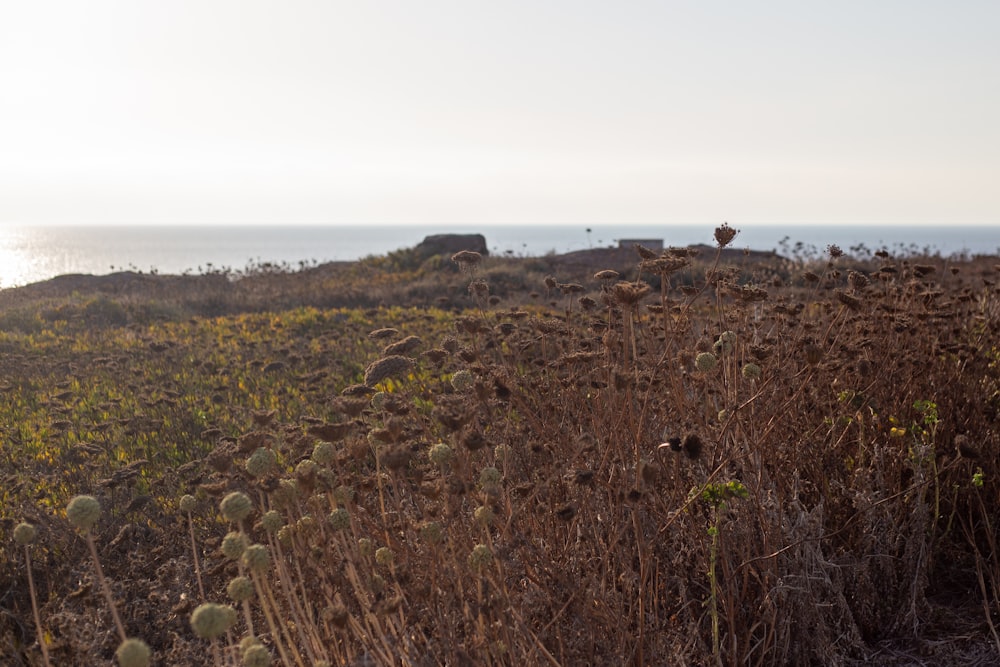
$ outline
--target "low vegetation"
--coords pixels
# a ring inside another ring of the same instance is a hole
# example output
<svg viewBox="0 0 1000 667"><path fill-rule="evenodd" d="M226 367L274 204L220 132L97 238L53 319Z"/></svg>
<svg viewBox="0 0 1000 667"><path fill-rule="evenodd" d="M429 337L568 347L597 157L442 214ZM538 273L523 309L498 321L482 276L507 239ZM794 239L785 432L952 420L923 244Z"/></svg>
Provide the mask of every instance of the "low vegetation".
<svg viewBox="0 0 1000 667"><path fill-rule="evenodd" d="M111 280L33 286L0 293L0 475L0 581L0 651L11 665L516 665L648 665L973 664L1000 661L1000 564L997 560L1000 518L1000 313L994 258L947 258L876 251L745 258L729 250L736 231L725 225L715 231L715 249L594 253L588 258L484 258L471 252L414 263L404 252L345 265L178 277L131 274Z"/></svg>

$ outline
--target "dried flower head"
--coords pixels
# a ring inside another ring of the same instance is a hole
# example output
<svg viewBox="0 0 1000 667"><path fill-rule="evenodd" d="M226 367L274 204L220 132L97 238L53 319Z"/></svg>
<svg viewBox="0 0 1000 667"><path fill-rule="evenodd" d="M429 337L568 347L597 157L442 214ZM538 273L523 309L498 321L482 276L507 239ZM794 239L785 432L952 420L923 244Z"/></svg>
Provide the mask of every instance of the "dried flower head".
<svg viewBox="0 0 1000 667"><path fill-rule="evenodd" d="M452 261L459 265L460 269L468 271L472 270L477 265L481 262L483 258L481 254L478 252L467 250L461 250L450 257Z"/></svg>
<svg viewBox="0 0 1000 667"><path fill-rule="evenodd" d="M249 497L244 493L236 491L230 493L224 497L220 504L220 510L224 518L235 523L239 522L247 518L253 510L252 503Z"/></svg>
<svg viewBox="0 0 1000 667"><path fill-rule="evenodd" d="M842 250L839 246L835 244L827 245L827 251L831 259L836 259L840 257L844 254Z"/></svg>
<svg viewBox="0 0 1000 667"><path fill-rule="evenodd" d="M620 273L617 271L609 269L605 269L598 272L594 274L594 278L598 280L607 281L617 280L620 276Z"/></svg>
<svg viewBox="0 0 1000 667"><path fill-rule="evenodd" d="M682 444L682 448L685 454L691 459L697 459L700 455L704 446L698 435L691 433L685 437Z"/></svg>
<svg viewBox="0 0 1000 667"><path fill-rule="evenodd" d="M31 543L36 539L37 531L34 525L24 522L17 524L13 532L14 541L21 545L27 545Z"/></svg>
<svg viewBox="0 0 1000 667"><path fill-rule="evenodd" d="M245 466L247 473L256 478L262 477L269 473L275 466L277 461L275 453L271 449L263 447L258 447L247 460Z"/></svg>
<svg viewBox="0 0 1000 667"><path fill-rule="evenodd" d="M612 295L617 303L624 306L632 306L636 304L651 291L650 285L644 282L621 281L612 286L611 291Z"/></svg>
<svg viewBox="0 0 1000 667"><path fill-rule="evenodd" d="M485 505L477 507L474 513L474 517L477 523L484 526L488 526L492 523L494 516L492 509Z"/></svg>
<svg viewBox="0 0 1000 667"><path fill-rule="evenodd" d="M372 340L382 340L395 337L400 333L396 328L380 328L370 332L367 337Z"/></svg>
<svg viewBox="0 0 1000 667"><path fill-rule="evenodd" d="M411 352L422 344L422 340L413 334L399 341L390 344L385 347L382 352L383 356L403 355Z"/></svg>
<svg viewBox="0 0 1000 667"><path fill-rule="evenodd" d="M87 495L80 495L73 498L67 506L67 517L70 523L76 528L85 532L89 531L96 523L100 519L101 510L100 503L94 497Z"/></svg>
<svg viewBox="0 0 1000 667"><path fill-rule="evenodd" d="M119 667L146 667L149 665L152 653L151 649L143 640L135 638L128 638L121 643L116 650L115 654Z"/></svg>
<svg viewBox="0 0 1000 667"><path fill-rule="evenodd" d="M232 600L236 602L240 602L251 599L254 595L255 591L253 583L251 579L245 576L239 576L232 578L227 586L227 593Z"/></svg>
<svg viewBox="0 0 1000 667"><path fill-rule="evenodd" d="M752 363L747 363L742 368L741 372L744 378L751 380L755 380L761 377L762 371L759 365Z"/></svg>
<svg viewBox="0 0 1000 667"><path fill-rule="evenodd" d="M190 619L190 625L197 636L207 639L214 639L225 633L235 622L237 618L237 613L232 607L215 603L204 603L196 608L192 613Z"/></svg>
<svg viewBox="0 0 1000 667"><path fill-rule="evenodd" d="M412 362L407 357L396 355L385 357L374 362L367 367L365 371L364 381L367 386L372 387L387 379L408 373L412 366Z"/></svg>
<svg viewBox="0 0 1000 667"><path fill-rule="evenodd" d="M714 236L716 242L719 248L724 248L732 243L738 232L739 231L733 228L725 221L723 224L715 229Z"/></svg>
<svg viewBox="0 0 1000 667"><path fill-rule="evenodd" d="M862 290L870 284L870 280L866 275L856 271L850 271L848 274L848 282L851 288L856 291Z"/></svg>

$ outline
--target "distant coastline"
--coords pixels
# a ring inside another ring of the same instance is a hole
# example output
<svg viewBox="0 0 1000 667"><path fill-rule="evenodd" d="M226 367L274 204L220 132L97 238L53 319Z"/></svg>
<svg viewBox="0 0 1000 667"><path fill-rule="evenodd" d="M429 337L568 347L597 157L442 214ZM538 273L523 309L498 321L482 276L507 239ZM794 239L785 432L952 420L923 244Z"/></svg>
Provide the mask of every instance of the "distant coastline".
<svg viewBox="0 0 1000 667"><path fill-rule="evenodd" d="M124 271L178 275L193 274L224 268L239 270L255 264L274 264L297 268L333 261L350 261L417 245L425 236L436 233L482 233L492 254L514 256L540 256L615 246L620 238L661 238L666 245L692 245L712 242L713 225L633 225L627 224L535 226L470 223L465 225L361 226L311 226L103 227L97 226L0 228L0 288L39 282L59 275L76 274L102 275ZM1000 246L1000 230L992 227L958 226L921 227L792 225L732 225L741 231L732 245L757 251L820 252L831 243L849 252L856 248L939 252L943 257L958 253L996 255Z"/></svg>

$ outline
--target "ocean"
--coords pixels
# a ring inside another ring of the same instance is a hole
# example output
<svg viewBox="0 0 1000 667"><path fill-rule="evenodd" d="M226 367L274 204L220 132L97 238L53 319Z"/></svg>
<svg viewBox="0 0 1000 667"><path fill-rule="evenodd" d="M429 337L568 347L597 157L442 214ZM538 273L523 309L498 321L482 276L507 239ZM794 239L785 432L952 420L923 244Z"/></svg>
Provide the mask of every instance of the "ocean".
<svg viewBox="0 0 1000 667"><path fill-rule="evenodd" d="M492 254L534 256L616 245L619 239L662 239L666 245L713 244L714 225L631 225L627 224L534 226L521 225L471 224L463 227L454 225L218 226L0 226L0 289L46 280L57 275L79 273L97 275L126 270L169 274L200 273L212 270L241 270L264 263L283 265L293 269L325 261L352 260L414 246L427 235L439 233L482 233ZM804 250L820 251L834 243L847 252L862 245L871 251L884 248L895 252L933 250L946 257L958 253L1000 255L1000 228L989 226L854 226L733 224L740 232L732 246L757 250L792 250L798 242Z"/></svg>

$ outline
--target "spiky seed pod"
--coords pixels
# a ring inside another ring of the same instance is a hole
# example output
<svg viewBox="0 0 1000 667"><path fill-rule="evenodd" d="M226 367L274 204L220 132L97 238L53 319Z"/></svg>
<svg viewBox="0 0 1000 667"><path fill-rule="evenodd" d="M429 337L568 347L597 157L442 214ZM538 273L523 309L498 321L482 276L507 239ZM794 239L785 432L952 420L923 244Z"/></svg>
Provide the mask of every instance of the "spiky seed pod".
<svg viewBox="0 0 1000 667"><path fill-rule="evenodd" d="M284 520L281 514L275 510L270 510L263 515L261 519L261 524L264 530L269 533L274 533L281 529L284 524Z"/></svg>
<svg viewBox="0 0 1000 667"><path fill-rule="evenodd" d="M367 367L365 371L364 381L365 385L372 387L385 380L393 377L397 377L406 373L412 368L412 362L408 358L398 355L393 355L385 357L374 362Z"/></svg>
<svg viewBox="0 0 1000 667"><path fill-rule="evenodd" d="M271 449L259 446L247 460L245 466L247 473L256 478L262 477L269 473L275 467L277 459L275 454Z"/></svg>
<svg viewBox="0 0 1000 667"><path fill-rule="evenodd" d="M96 523L100 519L101 509L100 504L95 497L87 495L80 495L73 498L69 503L67 507L67 518L74 527L85 532L89 531Z"/></svg>
<svg viewBox="0 0 1000 667"><path fill-rule="evenodd" d="M227 587L227 593L232 600L236 602L240 602L251 599L255 593L255 589L252 581L247 576L238 576L231 579Z"/></svg>
<svg viewBox="0 0 1000 667"><path fill-rule="evenodd" d="M316 462L310 459L305 459L298 464L295 469L296 477L300 480L308 480L313 479L318 471L318 466Z"/></svg>
<svg viewBox="0 0 1000 667"><path fill-rule="evenodd" d="M225 633L237 620L237 613L231 606L214 603L204 603L196 608L192 613L190 619L190 625L197 636L206 639L214 639Z"/></svg>
<svg viewBox="0 0 1000 667"><path fill-rule="evenodd" d="M492 553L489 547L483 544L477 544L473 549L468 558L468 563L473 570L478 571L489 565L492 561Z"/></svg>
<svg viewBox="0 0 1000 667"><path fill-rule="evenodd" d="M198 502L196 497L189 494L184 494L179 501L179 507L182 512L189 513L195 511Z"/></svg>
<svg viewBox="0 0 1000 667"><path fill-rule="evenodd" d="M115 653L116 658L120 667L146 667L149 665L152 653L151 649L143 640L135 638L128 638L119 645Z"/></svg>
<svg viewBox="0 0 1000 667"><path fill-rule="evenodd" d="M704 372L708 372L714 369L717 364L717 359L715 355L709 352L703 352L698 354L695 360L695 365L698 370Z"/></svg>
<svg viewBox="0 0 1000 667"><path fill-rule="evenodd" d="M266 570L268 568L270 560L268 549L265 545L259 544L252 544L244 552L241 559L244 566L252 571L259 572Z"/></svg>
<svg viewBox="0 0 1000 667"><path fill-rule="evenodd" d="M733 228L725 221L721 226L717 227L714 232L714 238L719 248L724 248L731 244L739 231Z"/></svg>
<svg viewBox="0 0 1000 667"><path fill-rule="evenodd" d="M345 508L338 508L328 515L328 520L331 526L335 530L344 530L350 528L350 514Z"/></svg>
<svg viewBox="0 0 1000 667"><path fill-rule="evenodd" d="M344 505L348 504L353 500L355 493L353 488L345 485L342 485L333 490L334 498L339 504Z"/></svg>
<svg viewBox="0 0 1000 667"><path fill-rule="evenodd" d="M759 365L752 363L746 363L741 370L743 377L749 380L756 380L761 376L762 372L761 368Z"/></svg>
<svg viewBox="0 0 1000 667"><path fill-rule="evenodd" d="M220 550L227 559L234 561L239 559L249 545L249 539L243 532L231 531L222 539Z"/></svg>
<svg viewBox="0 0 1000 667"><path fill-rule="evenodd" d="M236 491L230 493L224 497L220 504L220 510L224 518L232 522L236 523L245 519L249 516L253 509L252 502L248 496L244 493Z"/></svg>
<svg viewBox="0 0 1000 667"><path fill-rule="evenodd" d="M33 542L37 536L37 531L34 525L24 522L17 524L13 532L14 541L21 545L27 545Z"/></svg>

